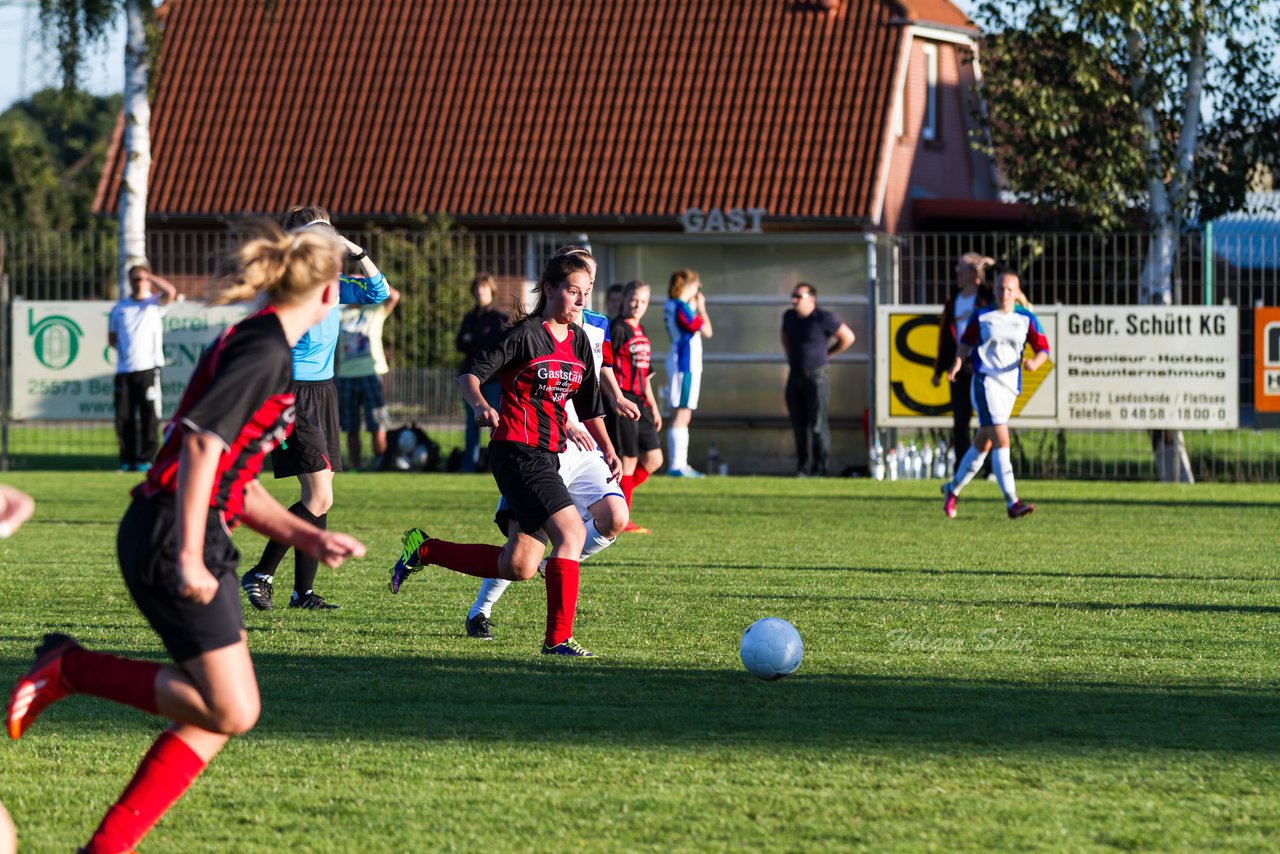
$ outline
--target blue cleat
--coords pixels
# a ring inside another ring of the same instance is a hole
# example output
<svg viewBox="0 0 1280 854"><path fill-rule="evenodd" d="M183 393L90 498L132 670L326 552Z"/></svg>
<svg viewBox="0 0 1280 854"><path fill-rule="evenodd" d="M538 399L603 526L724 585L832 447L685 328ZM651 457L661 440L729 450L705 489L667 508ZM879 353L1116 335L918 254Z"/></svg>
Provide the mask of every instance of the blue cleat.
<svg viewBox="0 0 1280 854"><path fill-rule="evenodd" d="M672 477L691 478L703 478L704 474L695 470L691 467L687 467L682 469L668 469L668 475Z"/></svg>
<svg viewBox="0 0 1280 854"><path fill-rule="evenodd" d="M428 537L420 528L411 528L405 532L402 538L402 554L391 570L389 588L392 594L397 594L401 586L408 576L421 570L422 566L419 557L419 549Z"/></svg>
<svg viewBox="0 0 1280 854"><path fill-rule="evenodd" d="M542 650L542 655L553 655L575 657L594 657L594 654L581 646L574 638L570 637L564 641L554 646L548 646L544 643Z"/></svg>

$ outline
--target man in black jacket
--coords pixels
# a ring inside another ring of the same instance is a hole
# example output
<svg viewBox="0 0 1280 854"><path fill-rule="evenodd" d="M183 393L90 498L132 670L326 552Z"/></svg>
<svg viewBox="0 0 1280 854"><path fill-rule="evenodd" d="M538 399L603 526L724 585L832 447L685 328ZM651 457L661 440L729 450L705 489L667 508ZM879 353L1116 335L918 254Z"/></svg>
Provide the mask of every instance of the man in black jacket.
<svg viewBox="0 0 1280 854"><path fill-rule="evenodd" d="M954 362L957 351L957 342L976 310L991 304L993 300L991 288L983 282L985 269L995 263L993 259L976 252L969 252L962 255L956 267L956 282L959 289L947 300L940 318L938 349L932 380L934 387L938 386ZM952 446L957 463L971 446L970 427L973 411L971 395L972 366L966 362L950 387L954 423Z"/></svg>
<svg viewBox="0 0 1280 854"><path fill-rule="evenodd" d="M509 318L494 302L496 281L490 273L481 273L473 281L471 291L476 305L463 318L456 340L456 349L465 356L461 369L466 371L476 354L496 344L501 338ZM475 472L478 467L480 444L480 431L471 408L466 405L465 446L460 472ZM480 387L488 404L496 408L499 401L500 387L496 379Z"/></svg>

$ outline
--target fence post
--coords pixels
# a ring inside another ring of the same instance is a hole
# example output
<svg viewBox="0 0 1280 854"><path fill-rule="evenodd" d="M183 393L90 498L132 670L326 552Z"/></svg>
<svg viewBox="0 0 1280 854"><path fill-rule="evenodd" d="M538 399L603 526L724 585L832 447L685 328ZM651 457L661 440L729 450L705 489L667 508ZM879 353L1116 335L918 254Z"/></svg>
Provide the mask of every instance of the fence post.
<svg viewBox="0 0 1280 854"><path fill-rule="evenodd" d="M1215 303L1213 298L1214 280L1213 257L1214 250L1213 222L1208 220L1204 227L1204 243L1203 247L1204 269L1204 291L1203 304L1210 307Z"/></svg>
<svg viewBox="0 0 1280 854"><path fill-rule="evenodd" d="M9 453L10 387L12 380L11 361L11 344L9 336L10 301L9 281L7 273L0 272L0 377L4 377L0 383L0 471L8 471L10 462Z"/></svg>

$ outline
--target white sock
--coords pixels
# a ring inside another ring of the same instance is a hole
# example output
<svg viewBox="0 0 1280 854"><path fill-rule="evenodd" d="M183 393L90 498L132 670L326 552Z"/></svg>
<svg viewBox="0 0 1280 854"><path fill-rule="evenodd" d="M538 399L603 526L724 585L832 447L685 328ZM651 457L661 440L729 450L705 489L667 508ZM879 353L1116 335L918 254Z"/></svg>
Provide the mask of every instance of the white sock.
<svg viewBox="0 0 1280 854"><path fill-rule="evenodd" d="M993 452L993 464L992 468L999 486L1006 499L1007 505L1011 506L1017 503L1016 487L1011 464L1009 448L1002 448L996 447Z"/></svg>
<svg viewBox="0 0 1280 854"><path fill-rule="evenodd" d="M481 586L477 597L468 613L468 620L480 614L489 617L493 606L502 595L506 588L511 584L510 580L498 578L487 578L482 580Z"/></svg>
<svg viewBox="0 0 1280 854"><path fill-rule="evenodd" d="M688 468L687 456L689 431L687 427L670 427L668 431L670 462L669 470L683 470Z"/></svg>
<svg viewBox="0 0 1280 854"><path fill-rule="evenodd" d="M580 559L585 560L591 556L598 553L613 543L615 539L605 537L599 532L593 518L585 519L586 539Z"/></svg>
<svg viewBox="0 0 1280 854"><path fill-rule="evenodd" d="M958 494L972 479L980 469L987 456L986 452L978 452L975 446L970 446L961 461L956 467L956 473L951 485L952 494Z"/></svg>

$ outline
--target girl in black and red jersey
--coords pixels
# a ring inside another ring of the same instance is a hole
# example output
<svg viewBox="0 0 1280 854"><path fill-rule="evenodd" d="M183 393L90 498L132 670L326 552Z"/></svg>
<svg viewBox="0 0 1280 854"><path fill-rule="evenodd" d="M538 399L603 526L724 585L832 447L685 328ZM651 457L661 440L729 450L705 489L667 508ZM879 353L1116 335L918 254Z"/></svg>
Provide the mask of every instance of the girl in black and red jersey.
<svg viewBox="0 0 1280 854"><path fill-rule="evenodd" d="M633 491L662 466L663 458L658 432L662 426L662 418L651 384L652 343L640 321L649 306L651 290L647 283L635 279L626 285L621 295L619 309L611 327L614 361L614 371L625 398L636 404L642 414L639 421L620 421L617 425L617 445L622 464L621 485L628 507L632 505ZM638 526L630 519L623 532L649 533L649 529Z"/></svg>
<svg viewBox="0 0 1280 854"><path fill-rule="evenodd" d="M579 583L579 561L587 532L558 469L558 455L570 440L565 405L571 400L578 418L602 451L613 477L620 477L621 467L604 430L603 409L591 346L579 322L593 273L587 256L565 253L549 260L535 288L539 302L531 313L512 326L497 345L478 354L458 381L467 404L475 410L477 423L494 429L490 445L491 470L509 509L508 540L504 547L482 544L463 545L429 538L417 527L404 533L402 556L391 572L391 590L397 591L404 578L429 563L479 577L527 580L537 572L549 537L552 548L545 570L548 603L543 655L590 656L571 636ZM501 397L498 411L486 402L480 390L481 384L496 374L501 382Z"/></svg>
<svg viewBox="0 0 1280 854"><path fill-rule="evenodd" d="M129 851L184 792L231 736L245 733L256 723L260 707L257 681L246 642L236 569L239 556L228 531L241 521L258 532L306 550L333 567L365 548L351 536L323 531L282 508L255 479L265 455L290 432L295 404L291 392L291 346L338 302L342 249L332 238L318 234L286 234L266 224L262 236L247 241L237 253L233 285L215 302L236 302L264 294L267 307L225 331L205 352L166 432L166 440L146 480L136 488L119 530L117 549L124 580L139 610L157 632L176 665L121 658L87 650L66 634L47 634L29 671L17 681L7 709L9 737L17 739L51 703L76 693L101 697L172 719L83 851L93 854Z"/></svg>

